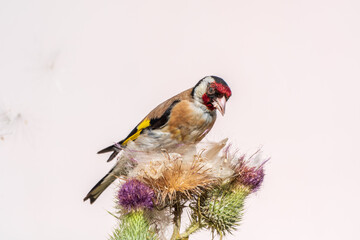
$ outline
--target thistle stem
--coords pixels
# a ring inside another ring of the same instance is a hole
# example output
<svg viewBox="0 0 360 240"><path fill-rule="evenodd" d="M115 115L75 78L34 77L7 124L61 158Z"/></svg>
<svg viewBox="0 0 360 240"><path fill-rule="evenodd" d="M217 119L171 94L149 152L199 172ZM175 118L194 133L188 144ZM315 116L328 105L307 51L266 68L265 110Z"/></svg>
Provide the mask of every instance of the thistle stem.
<svg viewBox="0 0 360 240"><path fill-rule="evenodd" d="M171 239L172 240L174 240L179 239L180 235L181 219L182 212L183 208L180 203L180 200L179 197L174 205L174 213L173 211L174 217L174 222L173 233Z"/></svg>
<svg viewBox="0 0 360 240"><path fill-rule="evenodd" d="M189 235L190 235L195 232L199 229L200 229L201 226L199 222L197 222L192 224L186 229L186 231L184 233L180 234L178 238L176 239L180 240L184 240L189 239Z"/></svg>

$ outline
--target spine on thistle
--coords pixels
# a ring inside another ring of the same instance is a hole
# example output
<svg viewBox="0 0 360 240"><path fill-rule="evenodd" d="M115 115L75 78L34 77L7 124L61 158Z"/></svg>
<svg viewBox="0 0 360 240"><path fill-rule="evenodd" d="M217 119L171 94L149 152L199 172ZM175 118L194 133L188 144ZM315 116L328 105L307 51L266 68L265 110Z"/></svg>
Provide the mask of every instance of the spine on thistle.
<svg viewBox="0 0 360 240"><path fill-rule="evenodd" d="M114 230L113 234L109 240L154 240L158 239L155 233L151 229L149 220L143 210L133 211L128 213L121 216L120 219L119 227Z"/></svg>
<svg viewBox="0 0 360 240"><path fill-rule="evenodd" d="M192 205L193 215L192 213L193 221L195 223L199 222L203 228L210 229L214 233L215 231L218 235L223 236L228 233L230 233L234 230L239 226L242 216L243 209L244 205L244 201L250 192L247 188L237 188L236 190L232 190L229 185L225 185L217 188L205 193L199 197L198 202Z"/></svg>

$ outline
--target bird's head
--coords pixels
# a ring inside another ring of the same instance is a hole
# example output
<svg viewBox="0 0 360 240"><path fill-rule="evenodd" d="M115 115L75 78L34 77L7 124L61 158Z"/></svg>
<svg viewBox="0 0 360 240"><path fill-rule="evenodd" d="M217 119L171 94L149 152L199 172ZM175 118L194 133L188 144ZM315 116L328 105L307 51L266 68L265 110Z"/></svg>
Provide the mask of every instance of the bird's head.
<svg viewBox="0 0 360 240"><path fill-rule="evenodd" d="M224 116L226 103L232 94L230 89L226 82L222 79L218 77L214 76L207 76L200 80L195 86L192 91L192 95L195 100L206 106L207 110L213 111L217 109Z"/></svg>

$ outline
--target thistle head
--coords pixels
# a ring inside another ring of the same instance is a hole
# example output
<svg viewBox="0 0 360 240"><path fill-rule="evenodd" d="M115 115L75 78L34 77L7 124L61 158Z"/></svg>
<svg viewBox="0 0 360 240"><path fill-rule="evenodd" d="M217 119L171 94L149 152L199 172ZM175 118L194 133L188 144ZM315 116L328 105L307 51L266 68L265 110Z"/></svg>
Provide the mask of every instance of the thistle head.
<svg viewBox="0 0 360 240"><path fill-rule="evenodd" d="M223 235L227 233L231 233L239 225L242 218L243 212L244 203L245 199L249 193L249 190L246 188L239 190L241 187L235 190L235 191L231 189L229 185L223 185L208 191L198 198L196 202L193 202L190 206L193 210L192 218L194 222L199 221L201 217L202 222L206 228L208 228L220 235Z"/></svg>
<svg viewBox="0 0 360 240"><path fill-rule="evenodd" d="M154 191L149 187L147 185L136 179L131 179L122 185L118 193L118 202L120 206L129 211L134 210L152 209L154 205L153 200L155 196Z"/></svg>
<svg viewBox="0 0 360 240"><path fill-rule="evenodd" d="M265 173L264 172L264 164L269 160L265 160L265 161L261 159L261 153L262 152L258 151L257 152L250 157L251 158L245 159L244 155L240 157L234 167L234 170L236 175L234 183L237 185L248 187L251 191L252 192L256 192L260 187L263 181Z"/></svg>
<svg viewBox="0 0 360 240"><path fill-rule="evenodd" d="M204 189L211 188L218 180L218 179L206 165L200 155L193 156L177 154L166 154L161 161L151 161L148 165L140 166L136 169L138 173L137 177L143 181L155 191L157 203L161 205L166 204L170 204L175 200L179 198L186 200L192 199L194 195L199 195Z"/></svg>

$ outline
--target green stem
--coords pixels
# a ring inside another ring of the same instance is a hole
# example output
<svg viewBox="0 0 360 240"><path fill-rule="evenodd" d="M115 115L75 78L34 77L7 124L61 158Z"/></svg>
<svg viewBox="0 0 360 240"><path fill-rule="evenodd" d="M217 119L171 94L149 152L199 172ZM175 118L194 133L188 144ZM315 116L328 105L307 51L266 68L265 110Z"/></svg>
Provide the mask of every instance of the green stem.
<svg viewBox="0 0 360 240"><path fill-rule="evenodd" d="M179 240L188 240L190 235L198 230L202 227L201 220L202 215L201 217L200 207L201 209L200 200L200 196L197 201L197 213L198 217L197 222L193 222L186 230L186 231L179 235L180 236L176 239Z"/></svg>
<svg viewBox="0 0 360 240"><path fill-rule="evenodd" d="M174 206L174 224L173 233L171 239L171 240L175 240L179 238L180 234L181 220L182 210L183 210L181 205L180 203L180 199L177 199L177 200Z"/></svg>
<svg viewBox="0 0 360 240"><path fill-rule="evenodd" d="M200 229L201 226L199 222L195 222L197 223L194 223L189 226L184 233L180 234L178 238L176 239L179 240L184 240L189 239L189 235L190 235L195 232L199 229Z"/></svg>

